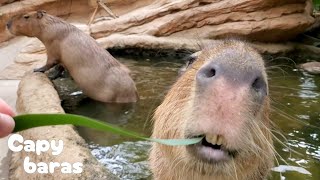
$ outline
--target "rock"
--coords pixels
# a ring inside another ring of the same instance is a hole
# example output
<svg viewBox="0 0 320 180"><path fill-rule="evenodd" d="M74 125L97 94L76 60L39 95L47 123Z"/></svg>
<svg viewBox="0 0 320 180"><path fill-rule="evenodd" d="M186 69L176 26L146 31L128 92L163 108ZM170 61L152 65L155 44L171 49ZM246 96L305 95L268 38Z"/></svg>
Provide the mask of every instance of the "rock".
<svg viewBox="0 0 320 180"><path fill-rule="evenodd" d="M311 15L312 8L311 4L311 0L241 0L235 1L223 0L219 1L199 0L188 0L184 1L164 0L157 1L153 0L125 0L123 1L111 0L105 3L119 18L113 19L107 18L108 14L100 7L96 17L97 21L90 27L91 35L95 38L99 38L108 36L112 34L135 35L149 35L159 37L179 37L197 39L214 39L228 37L242 37L249 40L269 42L274 42L288 40L303 32L314 23L314 19ZM96 6L95 0L78 0L76 4L69 0L62 1L54 0L45 0L41 1L31 0L20 1L0 7L0 42L4 41L11 37L5 30L5 24L11 16L24 12L32 10L44 9L54 15L61 16L66 15L67 20L77 22L79 19L70 20L70 15L74 15L80 17L82 23L87 23Z"/></svg>
<svg viewBox="0 0 320 180"><path fill-rule="evenodd" d="M89 35L90 35L90 29L88 25L81 23L70 23L75 26L79 29L83 31L85 33Z"/></svg>
<svg viewBox="0 0 320 180"><path fill-rule="evenodd" d="M306 63L299 65L299 69L300 68L305 71L311 74L320 74L320 62L309 62L307 63Z"/></svg>
<svg viewBox="0 0 320 180"><path fill-rule="evenodd" d="M13 2L18 0L0 0L0 5L12 3Z"/></svg>
<svg viewBox="0 0 320 180"><path fill-rule="evenodd" d="M29 139L33 141L46 139L47 140L62 140L65 145L61 154L54 156L47 152L37 156L35 153L27 153L24 151L13 153L10 165L10 179L118 179L100 164L97 161L91 154L84 140L78 135L73 126L69 125L64 125L60 126L50 126L34 128L20 132L24 139ZM64 113L64 110L62 109L58 95L49 79L43 73L28 73L21 81L18 89L17 110L19 114L32 113ZM38 173L28 174L25 171L23 162L26 156L30 157L30 161L37 163L42 162L49 164L49 162L58 162L60 163L65 162L72 163L79 162L83 164L83 172L80 174L62 174L60 168L56 168L55 173L42 174Z"/></svg>
<svg viewBox="0 0 320 180"><path fill-rule="evenodd" d="M166 36L173 37L186 37L202 39L213 39L234 36L257 41L273 42L291 39L313 24L314 19L311 15L311 8L309 0L296 0L292 1L286 0L279 1L273 0L248 0L230 1L226 0L218 1L205 1L193 0L183 1L161 0L127 13L116 19L96 23L91 26L91 30L93 38L101 38L116 33L128 35L129 34L145 34L160 37Z"/></svg>
<svg viewBox="0 0 320 180"><path fill-rule="evenodd" d="M87 98L87 96L85 96L69 75L68 77L58 78L52 81L53 84L58 93L61 100L61 105L64 109L66 112L74 110L80 102Z"/></svg>
<svg viewBox="0 0 320 180"><path fill-rule="evenodd" d="M116 0L102 0L112 11L112 12L118 16L121 16L134 10L151 4L155 2L155 0L120 0L122 1ZM88 0L88 4L91 4L92 7L96 7L97 3L96 4L96 0ZM101 8L99 8L99 14L110 16Z"/></svg>
<svg viewBox="0 0 320 180"><path fill-rule="evenodd" d="M0 79L21 79L24 75L27 72L31 72L36 68L43 66L46 62L47 57L45 48L43 44L36 38L33 38L25 47L21 49L20 53L18 53L14 60L14 63L5 68L4 70L0 72Z"/></svg>
<svg viewBox="0 0 320 180"><path fill-rule="evenodd" d="M153 49L173 49L171 50L185 49L193 51L198 51L200 47L199 45L199 41L195 39L176 38L160 37L156 37L148 35L128 35L118 34L114 34L107 37L97 39L97 42L103 47L107 49L114 48L123 48L121 49L130 48ZM205 40L201 40L201 43L205 43L214 42L214 40L208 40L210 41Z"/></svg>
<svg viewBox="0 0 320 180"><path fill-rule="evenodd" d="M183 50L187 51L194 52L198 51L202 49L202 47L216 43L217 40L207 39L197 39L177 37L157 37L149 35L132 35L115 34L102 38L97 39L98 43L103 47L107 49L111 49L115 48L124 49L132 48L143 49L151 49L160 51L165 50L170 50L174 51ZM294 50L296 46L291 43L281 43L283 44L275 43L267 43L255 42L251 43L247 42L255 48L261 53L265 54L266 53L272 54L285 53Z"/></svg>

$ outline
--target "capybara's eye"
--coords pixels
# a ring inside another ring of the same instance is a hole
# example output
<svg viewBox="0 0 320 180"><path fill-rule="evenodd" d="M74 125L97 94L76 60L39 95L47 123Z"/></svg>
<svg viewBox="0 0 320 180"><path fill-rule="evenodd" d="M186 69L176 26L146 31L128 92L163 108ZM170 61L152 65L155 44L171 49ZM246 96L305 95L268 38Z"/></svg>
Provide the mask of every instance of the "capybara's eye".
<svg viewBox="0 0 320 180"><path fill-rule="evenodd" d="M29 17L31 16L27 15L22 16L25 18L23 19L29 19Z"/></svg>
<svg viewBox="0 0 320 180"><path fill-rule="evenodd" d="M193 54L185 58L185 60L187 63L186 64L186 68L187 68L194 63L194 62L197 58L197 56L194 56Z"/></svg>
<svg viewBox="0 0 320 180"><path fill-rule="evenodd" d="M199 52L196 52L186 57L185 60L187 63L186 64L186 68L187 68L191 65L197 60L199 55L201 51L197 51Z"/></svg>

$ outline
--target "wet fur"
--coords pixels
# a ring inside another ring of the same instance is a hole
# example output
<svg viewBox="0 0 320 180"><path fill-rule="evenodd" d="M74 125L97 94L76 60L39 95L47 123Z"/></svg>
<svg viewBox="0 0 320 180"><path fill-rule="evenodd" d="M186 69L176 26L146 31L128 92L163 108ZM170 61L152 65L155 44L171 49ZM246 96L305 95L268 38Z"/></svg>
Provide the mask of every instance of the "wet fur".
<svg viewBox="0 0 320 180"><path fill-rule="evenodd" d="M22 35L32 37L36 37L43 42L47 50L47 55L48 57L46 65L34 71L43 72L48 70L57 64L61 64L68 70L75 81L85 94L93 99L104 102L116 102L120 103L135 102L138 100L137 90L134 82L129 75L129 69L116 60L114 57L101 47L98 44L94 39L77 28L59 18L47 14L43 11L40 11L18 16L12 18L11 23L10 32L16 35ZM28 15L28 19L24 18Z"/></svg>
<svg viewBox="0 0 320 180"><path fill-rule="evenodd" d="M234 179L255 180L266 179L272 166L275 155L272 140L272 135L270 131L269 108L269 99L267 96L261 104L253 103L248 97L245 103L241 105L247 114L242 117L245 121L245 124L241 126L234 122L233 126L234 130L240 138L236 139L239 143L229 143L239 148L239 155L232 161L222 164L212 164L205 162L190 154L186 147L174 147L162 145L155 143L153 144L150 155L150 166L155 179L167 180L186 179L199 179L203 180L208 179ZM249 54L253 57L254 62L249 62L245 59L238 61L232 58L226 56L225 63L233 67L238 67L244 71L248 64L246 63L256 63L256 67L262 72L265 79L267 79L263 60L257 52L242 42L229 40L230 41L222 41L209 47L204 48L197 59L192 66L188 68L185 72L172 87L166 96L163 102L157 109L154 116L154 127L152 137L156 138L173 139L186 138L186 134L190 131L197 131L199 127L194 123L200 119L194 119L194 110L199 108L194 106L194 102L198 93L195 87L195 76L200 67L204 65L207 61L214 59L216 55L229 48L233 49L245 58ZM258 107L257 114L254 116L251 110L254 106ZM199 103L198 107L205 106L210 106L210 104ZM212 100L211 103L216 103Z"/></svg>

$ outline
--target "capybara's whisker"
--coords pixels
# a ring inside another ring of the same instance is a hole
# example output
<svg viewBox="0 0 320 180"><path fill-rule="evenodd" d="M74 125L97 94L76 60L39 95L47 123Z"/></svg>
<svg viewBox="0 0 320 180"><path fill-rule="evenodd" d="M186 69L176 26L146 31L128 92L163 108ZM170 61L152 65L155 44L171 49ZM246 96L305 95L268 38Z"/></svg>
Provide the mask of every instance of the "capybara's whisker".
<svg viewBox="0 0 320 180"><path fill-rule="evenodd" d="M290 151L290 155L291 157L291 152L292 152L300 156L304 156L304 155L294 150L288 145L287 145L284 143L278 138L276 137L278 136L273 135L274 139L277 139L275 140L279 142L277 143L279 143L289 150Z"/></svg>
<svg viewBox="0 0 320 180"><path fill-rule="evenodd" d="M296 62L292 59L288 57L279 56L275 58L273 58L270 60L268 60L268 63L270 63L276 60L286 60L294 64L294 66L296 66Z"/></svg>
<svg viewBox="0 0 320 180"><path fill-rule="evenodd" d="M276 91L270 90L271 94L280 94L284 96L285 97L299 97L299 95L285 94L281 91Z"/></svg>
<svg viewBox="0 0 320 180"><path fill-rule="evenodd" d="M281 110L280 109L273 106L271 109L271 110L276 112L283 117L291 121L297 122L306 126L312 127L318 129L320 129L319 127L312 125L301 120L292 116L285 112Z"/></svg>
<svg viewBox="0 0 320 180"><path fill-rule="evenodd" d="M253 120L252 119L252 123L254 126L252 129L252 131L255 131L255 134L258 136L254 136L258 138L260 144L267 143L267 145L271 150L273 153L276 152L276 151L273 146L272 144L271 144L267 141L266 141L268 138L267 139L262 131L263 130L269 132L267 133L272 135L271 131L270 130L270 126L269 128L262 123L259 125ZM265 154L262 149L261 149L263 153L266 157L271 154Z"/></svg>
<svg viewBox="0 0 320 180"><path fill-rule="evenodd" d="M266 69L268 73L272 73L274 69L275 70L280 70L281 71L283 76L285 77L287 73L288 74L285 70L280 67L271 67L273 68L269 67L271 68ZM274 71L277 72L279 71Z"/></svg>
<svg viewBox="0 0 320 180"><path fill-rule="evenodd" d="M272 79L279 79L282 78L280 79L292 78L297 79L297 77L295 76L272 76L271 80Z"/></svg>
<svg viewBox="0 0 320 180"><path fill-rule="evenodd" d="M234 160L232 160L232 162L234 170L235 179L238 180L238 178L237 173L238 175L237 171Z"/></svg>
<svg viewBox="0 0 320 180"><path fill-rule="evenodd" d="M290 69L293 67L285 64L281 65L282 64L278 65L274 65L266 67L266 69L267 71L271 69L275 69L285 71L287 73L283 68L282 70L282 67L286 68L290 68Z"/></svg>
<svg viewBox="0 0 320 180"><path fill-rule="evenodd" d="M276 88L287 89L297 91L301 91L301 89L294 88L290 88L285 86L282 86L270 85L271 88Z"/></svg>

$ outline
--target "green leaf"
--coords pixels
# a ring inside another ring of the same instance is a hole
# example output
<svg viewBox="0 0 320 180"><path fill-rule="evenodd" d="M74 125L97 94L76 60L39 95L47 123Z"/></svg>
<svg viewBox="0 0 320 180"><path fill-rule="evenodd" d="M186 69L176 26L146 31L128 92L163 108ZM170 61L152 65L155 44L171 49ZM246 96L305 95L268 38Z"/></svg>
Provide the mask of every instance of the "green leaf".
<svg viewBox="0 0 320 180"><path fill-rule="evenodd" d="M148 138L131 131L125 130L105 122L100 121L90 118L84 116L69 114L28 114L24 115L14 116L15 124L16 122L14 132L18 132L24 130L36 127L44 126L57 125L65 125L70 124L77 126L81 126L95 129L112 133L136 138L149 141L155 142L166 145L175 146L190 145L198 143L202 140L202 137L189 139L158 139Z"/></svg>
<svg viewBox="0 0 320 180"><path fill-rule="evenodd" d="M314 9L318 11L320 10L320 0L313 0Z"/></svg>

